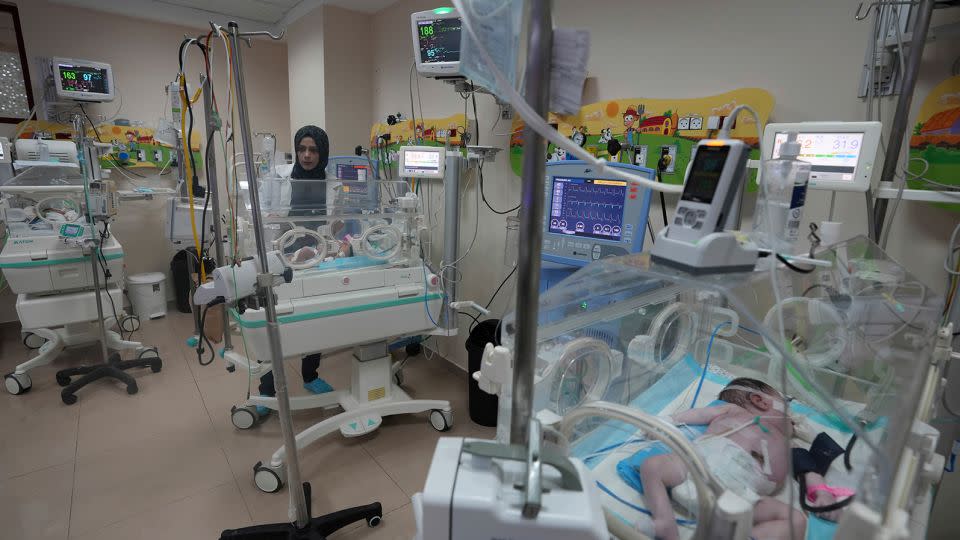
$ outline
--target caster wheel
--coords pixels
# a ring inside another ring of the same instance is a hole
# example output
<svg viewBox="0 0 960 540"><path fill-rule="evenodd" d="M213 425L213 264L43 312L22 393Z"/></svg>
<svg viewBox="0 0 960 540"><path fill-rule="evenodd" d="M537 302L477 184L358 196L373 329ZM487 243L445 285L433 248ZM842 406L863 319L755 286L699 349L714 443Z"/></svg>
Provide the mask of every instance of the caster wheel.
<svg viewBox="0 0 960 540"><path fill-rule="evenodd" d="M22 335L22 344L29 349L35 350L40 348L46 341L46 339L31 332L23 332Z"/></svg>
<svg viewBox="0 0 960 540"><path fill-rule="evenodd" d="M71 393L61 392L61 398L64 404L71 405L77 403L77 396Z"/></svg>
<svg viewBox="0 0 960 540"><path fill-rule="evenodd" d="M419 343L414 343L406 346L405 351L408 357L419 356L422 352L422 345Z"/></svg>
<svg viewBox="0 0 960 540"><path fill-rule="evenodd" d="M376 527L382 522L382 518L379 516L374 516L372 517L367 519L367 526L371 528Z"/></svg>
<svg viewBox="0 0 960 540"><path fill-rule="evenodd" d="M232 364L231 364L226 367L227 372L228 372L232 373L236 371L236 366L235 366Z"/></svg>
<svg viewBox="0 0 960 540"><path fill-rule="evenodd" d="M64 387L68 386L70 384L71 380L70 376L62 375L58 373L56 376L56 382L57 382L59 386Z"/></svg>
<svg viewBox="0 0 960 540"><path fill-rule="evenodd" d="M452 411L443 411L439 409L435 409L430 412L429 420L433 428L438 431L443 432L447 431L451 428L453 423L452 418Z"/></svg>
<svg viewBox="0 0 960 540"><path fill-rule="evenodd" d="M153 373L157 373L161 371L162 369L162 362L158 357L156 362L150 366Z"/></svg>
<svg viewBox="0 0 960 540"><path fill-rule="evenodd" d="M138 393L138 386L135 382L134 384L128 385L126 389L128 395L134 395Z"/></svg>
<svg viewBox="0 0 960 540"><path fill-rule="evenodd" d="M32 381L28 374L24 373L23 374L11 373L4 376L4 381L6 389L11 395L20 395L25 393L32 388Z"/></svg>
<svg viewBox="0 0 960 540"><path fill-rule="evenodd" d="M397 386L403 386L404 380L403 370L398 370L398 371L394 373L394 381Z"/></svg>
<svg viewBox="0 0 960 540"><path fill-rule="evenodd" d="M254 480L258 488L265 493L274 493L279 491L282 487L283 483L277 472L270 468L263 466L262 462L258 462L254 469Z"/></svg>
<svg viewBox="0 0 960 540"><path fill-rule="evenodd" d="M238 429L244 430L249 429L256 425L260 418L256 411L255 407L249 406L237 407L235 406L231 408L231 420L234 426Z"/></svg>

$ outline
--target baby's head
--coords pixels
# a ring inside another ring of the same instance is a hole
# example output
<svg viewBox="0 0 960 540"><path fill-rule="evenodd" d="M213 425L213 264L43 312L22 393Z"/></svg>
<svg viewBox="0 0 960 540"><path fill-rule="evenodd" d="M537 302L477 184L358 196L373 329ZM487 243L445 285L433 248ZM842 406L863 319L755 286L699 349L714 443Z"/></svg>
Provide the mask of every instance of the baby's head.
<svg viewBox="0 0 960 540"><path fill-rule="evenodd" d="M769 413L775 411L783 413L786 409L786 400L782 394L765 382L750 378L735 378L719 393L719 399L725 402L738 405L748 410Z"/></svg>

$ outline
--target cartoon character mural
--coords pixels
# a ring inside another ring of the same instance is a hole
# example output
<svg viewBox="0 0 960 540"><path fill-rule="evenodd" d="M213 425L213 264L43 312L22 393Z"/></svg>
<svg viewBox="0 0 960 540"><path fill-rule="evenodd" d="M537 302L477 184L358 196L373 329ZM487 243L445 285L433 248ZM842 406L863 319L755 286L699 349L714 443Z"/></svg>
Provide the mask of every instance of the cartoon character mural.
<svg viewBox="0 0 960 540"><path fill-rule="evenodd" d="M557 146L551 154L546 157L548 162L558 161L562 161L567 159L567 153L565 149L558 147Z"/></svg>
<svg viewBox="0 0 960 540"><path fill-rule="evenodd" d="M637 132L636 126L643 116L645 111L645 105L641 104L634 106L628 106L623 114L624 135L628 146L633 146L635 143L634 137Z"/></svg>

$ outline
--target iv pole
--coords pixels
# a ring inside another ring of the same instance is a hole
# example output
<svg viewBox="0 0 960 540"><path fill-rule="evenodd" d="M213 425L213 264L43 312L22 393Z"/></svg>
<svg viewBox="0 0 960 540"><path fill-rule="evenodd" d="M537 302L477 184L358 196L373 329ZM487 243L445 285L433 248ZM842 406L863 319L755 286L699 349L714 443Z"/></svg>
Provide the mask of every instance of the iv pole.
<svg viewBox="0 0 960 540"><path fill-rule="evenodd" d="M250 187L251 215L260 267L257 277L258 296L265 311L266 327L270 350L283 444L287 460L287 484L290 488L290 517L295 521L288 523L261 525L222 532L221 539L254 539L295 538L305 540L319 540L353 522L364 519L370 527L379 524L382 517L382 506L378 503L350 508L315 518L311 516L309 483L301 483L299 460L295 439L276 308L276 297L272 287L278 277L268 272L266 243L263 233L257 174L254 167L252 137L245 88L240 41L252 36L263 35L275 40L282 40L283 33L276 35L263 31L241 33L235 21L228 24L232 53L232 66L235 78L237 106L239 112L240 132L244 156L245 171ZM220 29L211 22L214 33L220 33Z"/></svg>
<svg viewBox="0 0 960 540"><path fill-rule="evenodd" d="M261 271L256 278L265 313L266 327L271 356L270 360L273 368L281 431L288 462L287 473L287 484L290 488L290 505L294 511L296 528L301 529L307 527L309 515L301 482L299 461L291 417L291 412L276 307L276 299L273 289L274 276L267 271L267 252L264 237L256 171L252 157L254 155L247 106L240 40L242 35L234 21L228 24L232 52L232 66L236 83L237 108L239 112L240 134L245 157L244 162L246 176L250 184L251 214Z"/></svg>

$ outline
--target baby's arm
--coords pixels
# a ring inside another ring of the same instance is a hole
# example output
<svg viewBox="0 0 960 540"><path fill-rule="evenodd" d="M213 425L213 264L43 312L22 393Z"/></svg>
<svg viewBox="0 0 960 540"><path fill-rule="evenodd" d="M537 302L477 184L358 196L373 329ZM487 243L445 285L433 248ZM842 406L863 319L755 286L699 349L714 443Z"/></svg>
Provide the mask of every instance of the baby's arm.
<svg viewBox="0 0 960 540"><path fill-rule="evenodd" d="M674 422L678 423L687 424L704 425L709 424L715 419L721 415L729 412L732 407L738 406L729 404L723 405L690 409L682 411L671 416Z"/></svg>

